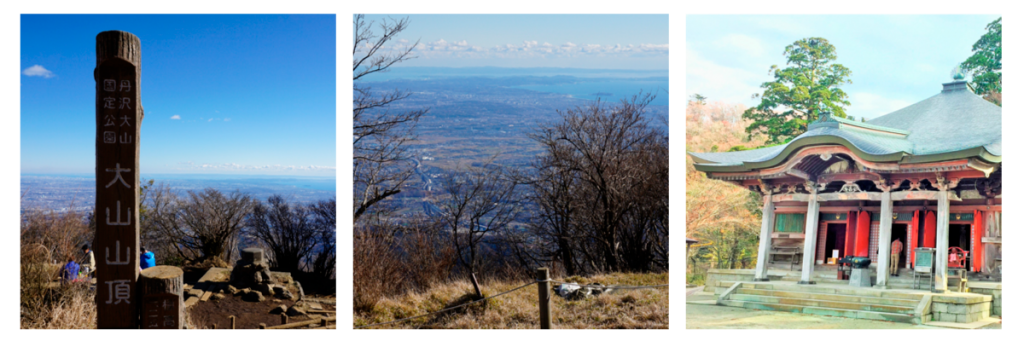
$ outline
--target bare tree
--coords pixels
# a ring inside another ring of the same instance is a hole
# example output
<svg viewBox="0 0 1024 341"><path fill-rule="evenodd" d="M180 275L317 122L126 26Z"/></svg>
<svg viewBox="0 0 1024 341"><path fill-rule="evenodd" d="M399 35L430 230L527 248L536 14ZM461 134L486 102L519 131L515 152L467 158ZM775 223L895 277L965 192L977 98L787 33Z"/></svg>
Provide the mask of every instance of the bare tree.
<svg viewBox="0 0 1024 341"><path fill-rule="evenodd" d="M479 263L480 246L489 236L505 228L516 219L521 210L520 199L516 192L517 182L504 175L503 168L492 163L487 163L481 168L466 170L459 168L445 172L439 180L440 187L444 193L438 201L438 206L441 210L440 221L450 231L450 235L459 264L474 273Z"/></svg>
<svg viewBox="0 0 1024 341"><path fill-rule="evenodd" d="M313 253L311 265L313 273L322 279L327 280L334 278L336 266L336 199L320 201L310 204L309 209L313 217L313 222L316 227L318 242L318 247Z"/></svg>
<svg viewBox="0 0 1024 341"><path fill-rule="evenodd" d="M184 196L180 197L168 189L152 191L152 204L151 211L152 225L170 244L171 249L182 259L195 263L200 263L210 260L221 263L228 261L230 257L229 253L237 244L239 232L244 225L244 221L253 204L251 197L236 191L226 195L217 190L210 188L200 191L187 191Z"/></svg>
<svg viewBox="0 0 1024 341"><path fill-rule="evenodd" d="M654 98L648 94L623 100L619 106L607 107L600 102L590 106L560 111L561 121L543 126L530 137L542 144L546 154L539 162L540 182L533 186L534 197L541 206L541 215L533 221L539 231L554 239L554 247L568 272L582 271L579 266L588 266L595 271L650 270L654 258L652 254L656 245L652 244L650 230L663 220L667 225L667 136L650 127L645 108Z"/></svg>
<svg viewBox="0 0 1024 341"><path fill-rule="evenodd" d="M251 212L246 219L246 225L248 233L269 249L269 265L277 270L292 273L300 271L304 262L315 248L317 244L318 231L312 221L308 207L301 205L289 205L280 195L273 195L267 199L267 206L260 202L255 202Z"/></svg>
<svg viewBox="0 0 1024 341"><path fill-rule="evenodd" d="M415 128L420 118L428 109L391 111L391 105L409 97L411 93L398 90L377 91L357 82L363 77L374 73L385 72L393 65L413 58L412 51L419 44L418 40L410 46L391 51L386 44L408 27L408 18L397 20L384 19L379 24L379 36L372 31L373 22L366 22L363 15L356 15L354 21L353 69L353 128L354 138L353 142L354 220L358 222L361 216L378 203L401 192L402 185L413 175L408 153L409 143L415 139Z"/></svg>

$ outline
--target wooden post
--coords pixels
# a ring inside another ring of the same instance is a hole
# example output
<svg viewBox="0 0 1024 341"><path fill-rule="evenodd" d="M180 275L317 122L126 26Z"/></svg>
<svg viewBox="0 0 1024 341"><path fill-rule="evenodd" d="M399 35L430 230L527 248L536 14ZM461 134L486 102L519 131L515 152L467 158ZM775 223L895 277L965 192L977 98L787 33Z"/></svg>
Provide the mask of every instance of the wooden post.
<svg viewBox="0 0 1024 341"><path fill-rule="evenodd" d="M288 324L288 315L284 313L282 313L280 314L281 318L281 324Z"/></svg>
<svg viewBox="0 0 1024 341"><path fill-rule="evenodd" d="M540 329L551 329L550 298L550 281L548 268L538 268L536 272L538 283L539 302L540 312Z"/></svg>
<svg viewBox="0 0 1024 341"><path fill-rule="evenodd" d="M140 125L143 117L139 91L140 69L140 39L133 34L121 31L104 31L96 36L97 65L94 74L96 89L96 169L96 197L95 201L96 227L94 243L97 285L96 289L97 327L101 329L124 328L137 328L139 321L138 299L136 282L139 274L138 191L139 175L138 162Z"/></svg>
<svg viewBox="0 0 1024 341"><path fill-rule="evenodd" d="M217 325L215 322L213 325L212 323L212 328L210 329L217 329Z"/></svg>
<svg viewBox="0 0 1024 341"><path fill-rule="evenodd" d="M236 328L235 323L236 318L234 315L230 315L232 316L229 316L230 321L230 325L232 330Z"/></svg>
<svg viewBox="0 0 1024 341"><path fill-rule="evenodd" d="M183 297L183 270L173 266L156 266L143 270L140 274L138 286L138 292L143 304L142 317L142 329L183 329L185 315Z"/></svg>
<svg viewBox="0 0 1024 341"><path fill-rule="evenodd" d="M325 318L320 320L320 326L322 327L326 327L328 324L328 319Z"/></svg>
<svg viewBox="0 0 1024 341"><path fill-rule="evenodd" d="M478 281L475 275L475 273L471 273L471 281L473 285L476 294L478 298L483 298L483 296L481 290L480 290Z"/></svg>

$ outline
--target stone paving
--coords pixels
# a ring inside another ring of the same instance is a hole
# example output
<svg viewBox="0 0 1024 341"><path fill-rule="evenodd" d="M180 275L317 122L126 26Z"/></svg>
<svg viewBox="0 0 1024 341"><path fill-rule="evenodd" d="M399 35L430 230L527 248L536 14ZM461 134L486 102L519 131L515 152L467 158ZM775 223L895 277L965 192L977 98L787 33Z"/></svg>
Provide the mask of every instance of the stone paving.
<svg viewBox="0 0 1024 341"><path fill-rule="evenodd" d="M687 288L686 323L686 329L945 329L938 326L924 325L824 316L773 311L767 311L719 306L715 305L715 296L701 291L699 287L693 289ZM1001 329L1000 323L987 326L982 329Z"/></svg>

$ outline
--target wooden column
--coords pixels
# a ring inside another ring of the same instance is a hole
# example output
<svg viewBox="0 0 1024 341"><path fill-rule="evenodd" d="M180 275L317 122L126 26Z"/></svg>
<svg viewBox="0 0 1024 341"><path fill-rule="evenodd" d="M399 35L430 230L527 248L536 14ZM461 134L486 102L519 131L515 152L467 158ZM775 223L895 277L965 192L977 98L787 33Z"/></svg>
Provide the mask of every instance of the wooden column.
<svg viewBox="0 0 1024 341"><path fill-rule="evenodd" d="M880 226L878 240L878 263L876 269L876 288L888 288L889 269L891 260L890 256L893 215L893 204L892 204L890 188L883 188L881 199Z"/></svg>
<svg viewBox="0 0 1024 341"><path fill-rule="evenodd" d="M770 190L764 196L764 204L762 212L762 220L754 280L757 281L769 281L767 273L770 254L772 229L774 224L775 216L774 204Z"/></svg>
<svg viewBox="0 0 1024 341"><path fill-rule="evenodd" d="M808 183L805 187L809 193L808 207L804 229L805 233L803 253L803 262L802 266L801 279L797 284L815 284L812 277L814 268L814 259L816 252L816 247L818 228L819 205L818 200L817 189L813 183Z"/></svg>
<svg viewBox="0 0 1024 341"><path fill-rule="evenodd" d="M550 285L549 268L537 268L536 273L538 283L539 303L538 301L539 311L539 319L540 329L551 329L551 322L552 322L550 306L550 291L551 293Z"/></svg>
<svg viewBox="0 0 1024 341"><path fill-rule="evenodd" d="M139 314L136 289L136 283L139 272L138 237L139 129L142 119L139 85L140 75L140 41L134 34L120 31L106 31L98 34L96 38L97 65L94 74L96 85L96 169L96 226L94 246L96 261L96 286L97 325L99 329L118 328L137 328Z"/></svg>
<svg viewBox="0 0 1024 341"><path fill-rule="evenodd" d="M142 329L182 329L184 325L185 307L183 300L183 271L179 268L171 266L155 266L141 271L138 286L138 292L142 302Z"/></svg>
<svg viewBox="0 0 1024 341"><path fill-rule="evenodd" d="M938 293L947 293L948 277L947 271L948 263L949 213L949 205L947 185L939 185L939 196L937 204L936 227L936 237L935 278L933 292Z"/></svg>

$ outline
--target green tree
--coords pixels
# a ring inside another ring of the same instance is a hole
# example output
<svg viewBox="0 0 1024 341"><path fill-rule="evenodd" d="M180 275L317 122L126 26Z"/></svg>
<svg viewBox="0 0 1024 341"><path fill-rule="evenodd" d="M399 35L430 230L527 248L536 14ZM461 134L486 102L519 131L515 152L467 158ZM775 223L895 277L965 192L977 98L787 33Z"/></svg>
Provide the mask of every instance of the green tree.
<svg viewBox="0 0 1024 341"><path fill-rule="evenodd" d="M695 93L691 98L691 102L694 102L701 105L705 105L707 97L701 95L697 93Z"/></svg>
<svg viewBox="0 0 1024 341"><path fill-rule="evenodd" d="M837 117L846 117L845 106L850 105L847 94L840 89L841 84L850 84L849 76L851 71L843 65L834 63L837 57L834 46L823 38L812 37L799 40L786 47L783 55L787 58L787 68L772 65L769 71L775 79L760 85L764 90L762 94L754 94L754 98L761 97L761 103L746 110L742 117L753 122L745 129L749 136L765 134L768 139L765 145L785 142L806 131L808 123L816 120L820 112L828 112Z"/></svg>
<svg viewBox="0 0 1024 341"><path fill-rule="evenodd" d="M972 76L972 83L975 93L981 94L990 101L1001 106L1001 17L986 26L987 31L973 46L971 51L975 53L960 65L964 72Z"/></svg>

